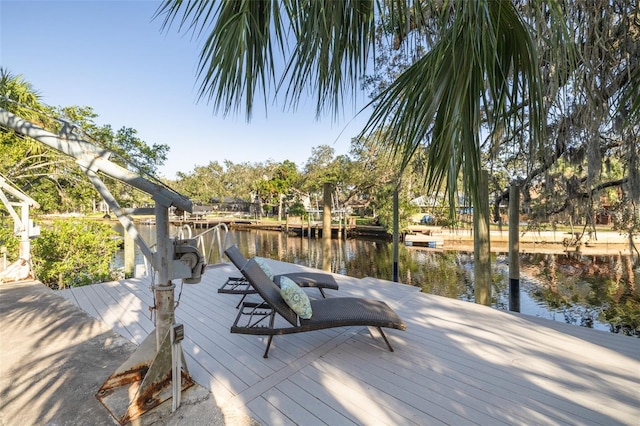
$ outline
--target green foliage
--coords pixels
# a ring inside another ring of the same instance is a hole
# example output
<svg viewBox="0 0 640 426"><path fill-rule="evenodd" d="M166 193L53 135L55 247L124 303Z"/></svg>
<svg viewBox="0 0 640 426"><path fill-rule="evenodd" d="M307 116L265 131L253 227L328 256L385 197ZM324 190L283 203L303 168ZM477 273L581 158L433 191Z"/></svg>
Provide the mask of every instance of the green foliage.
<svg viewBox="0 0 640 426"><path fill-rule="evenodd" d="M441 253L425 252L424 256L431 260L428 264L428 273L423 273L421 277L422 279L420 283L423 292L452 298L456 298L465 293L465 280L468 280L467 273L457 264L457 252L445 252ZM407 266L415 262L410 256L407 260Z"/></svg>
<svg viewBox="0 0 640 426"><path fill-rule="evenodd" d="M206 166L195 166L193 172L177 172L178 180L174 186L175 189L197 203L208 204L215 198L221 198L227 195L224 186L224 173L223 168L217 161L213 161Z"/></svg>
<svg viewBox="0 0 640 426"><path fill-rule="evenodd" d="M214 107L228 113L245 105L248 116L258 95L282 95L294 111L303 92L315 94L318 113L327 108L337 112L344 94L358 87L375 44L376 70L383 70L385 82L372 91L374 113L366 129L372 130L355 142L350 156L335 157L331 145L315 147L304 171L303 183L290 181L277 164L225 164L225 172L211 165L179 176L178 189L204 204L212 197L232 196L273 206L298 200L282 196L292 187L303 196L321 196L323 182L332 182L338 206L352 203L382 217L382 222L389 223L390 185L402 181L402 200L447 191L452 205L460 187L473 199L479 168L491 169L490 180L496 207L506 200L505 188L513 181L523 182L523 204L533 219L576 222L606 208L615 214L616 228L632 237L639 231L640 166L637 140L640 75L635 53L639 45L637 7L634 2L587 1L513 2L480 1L430 2L395 0L380 2L224 2L164 0L157 12L167 31L174 22L182 30L207 37L199 63L202 97L213 101ZM40 203L43 211L87 209L97 197L70 165L8 134L0 131L0 172L22 183L21 188ZM166 146L145 146L132 129L115 130L95 125L96 114L88 107L67 107L58 111L119 155L139 158L151 169L166 158ZM0 94L41 110L36 92L21 78L15 78L3 71L0 81ZM113 191L118 201L132 206L140 202L124 189ZM456 226L453 209L432 213L440 219L449 214L447 226ZM544 142L536 139L545 123L549 135ZM373 146L372 140L382 141L382 147ZM394 163L388 155L399 154ZM541 95L546 102L541 112ZM604 171L597 172L604 159Z"/></svg>
<svg viewBox="0 0 640 426"><path fill-rule="evenodd" d="M17 187L39 203L43 213L79 212L91 212L100 199L98 194L74 159L33 139L20 136L12 130L0 128L0 173L15 183ZM109 125L99 126L94 122L98 116L91 107L70 106L54 109L40 103L38 93L20 76L15 76L0 67L0 97L0 107L53 133L58 133L62 126L61 116L65 123L71 123L73 133L90 142L103 147L114 153L110 160L139 174L154 174L156 170L167 159L168 145L149 145L137 137L136 130L124 127L115 132ZM149 201L149 197L127 185L105 177L104 181L122 208L139 206Z"/></svg>
<svg viewBox="0 0 640 426"><path fill-rule="evenodd" d="M427 178L437 188L446 176L453 205L458 174L462 169L466 189L473 197L477 192L477 180L481 169L479 136L482 114L493 123L503 123L511 116L520 114L518 103L524 103L532 135L539 136L543 114L536 52L529 29L511 2L477 1L448 2L437 11L421 2L392 1L328 2L307 1L299 2L227 2L213 3L200 0L188 4L177 0L164 0L156 15L164 18L164 30L179 21L179 29L198 34L210 31L200 56L201 96L214 101L214 107L226 113L239 110L244 102L247 117L251 116L255 96L262 94L266 102L273 87L295 110L302 95L312 93L316 96L318 116L327 109L337 115L343 103L343 94L356 92L376 43L376 20L381 20L400 39L398 46L411 50L413 46L400 46L408 34L399 34L404 30L433 35L434 42L429 52L400 74L391 85L372 100L374 111L365 129L367 134L389 128L383 142L403 157L403 166L407 165L416 148L432 135ZM503 126L508 132L514 130L509 126ZM427 15L438 16L429 20Z"/></svg>
<svg viewBox="0 0 640 426"><path fill-rule="evenodd" d="M46 122L46 118L36 110L43 110L44 106L40 102L40 94L34 89L30 83L26 81L22 75L14 75L6 68L0 66L0 107L8 111L13 112L26 119L39 123Z"/></svg>
<svg viewBox="0 0 640 426"><path fill-rule="evenodd" d="M56 210L63 206L65 201L62 195L64 186L72 186L78 184L76 178L79 172L71 159L52 149L32 139L20 137L14 131L0 128L0 173L17 187L39 203L42 211ZM16 76L9 73L5 68L0 68L0 97L0 106L8 111L33 122L40 126L51 126L52 120L46 115L52 113L51 109L40 103L38 94L28 82L20 75ZM58 177L62 177L64 184L57 181Z"/></svg>
<svg viewBox="0 0 640 426"><path fill-rule="evenodd" d="M19 253L19 238L14 234L12 221L10 219L3 221L2 227L0 227L0 247L5 246L7 250L6 253L8 263L14 262L17 258Z"/></svg>
<svg viewBox="0 0 640 426"><path fill-rule="evenodd" d="M249 201L255 201L256 186L256 182L262 179L266 171L266 167L263 163L253 164L247 162L236 164L228 160L224 162L225 173L222 178L224 183L225 195L229 195Z"/></svg>
<svg viewBox="0 0 640 426"><path fill-rule="evenodd" d="M640 337L640 302L636 299L630 297L626 297L617 304L612 304L603 311L602 316L610 325L612 332L620 333L631 336Z"/></svg>
<svg viewBox="0 0 640 426"><path fill-rule="evenodd" d="M385 194L381 191L379 192L380 196L378 200L378 208L376 211L379 219L380 225L384 226L388 233L392 233L393 227L393 187L389 184L386 188L388 192ZM401 230L407 228L411 221L411 215L417 212L415 206L410 205L406 197L399 197L398 215L399 229Z"/></svg>
<svg viewBox="0 0 640 426"><path fill-rule="evenodd" d="M60 109L59 115L79 127L81 132L85 133L88 140L105 148L115 155L109 159L137 173L153 175L159 166L163 165L167 158L169 146L165 144L154 144L150 145L137 137L137 130L131 128L123 127L116 131L110 125L98 126L95 121L100 116L94 112L93 107L85 106L69 106Z"/></svg>
<svg viewBox="0 0 640 426"><path fill-rule="evenodd" d="M491 124L505 123L515 109L512 105L524 97L529 111L530 127L537 139L541 136L542 99L539 91L537 59L529 32L511 2L464 2L453 2L442 10L441 23L433 25L438 33L438 38L429 52L404 71L392 84L374 99L375 108L365 130L374 131L384 125L389 127L380 143L393 146L403 157L403 165L409 163L418 147L427 144L428 148L425 176L429 186L439 188L445 183L451 207L454 208L458 190L458 176L462 172L465 191L471 196L474 205L478 205L478 184L480 171L482 167L480 145L481 114L487 114Z"/></svg>
<svg viewBox="0 0 640 426"><path fill-rule="evenodd" d="M312 153L304 168L304 172L305 176L304 185L305 190L309 192L322 191L323 183L330 183L335 184L339 183L340 170L339 165L334 161L335 150L328 145L321 145L316 147L312 148Z"/></svg>
<svg viewBox="0 0 640 426"><path fill-rule="evenodd" d="M283 205L284 199L288 197L291 198L291 192L294 187L300 181L300 176L295 163L287 159L281 163L267 163L265 173L262 179L258 179L254 184L255 189L259 195L261 202L268 205L263 206L263 210L266 214L270 210L270 206L278 206L278 219L282 219Z"/></svg>
<svg viewBox="0 0 640 426"><path fill-rule="evenodd" d="M115 275L110 263L118 249L117 234L108 223L86 220L55 220L51 227L42 229L40 237L32 241L32 248L33 266L37 278L51 288L60 289L79 286L114 279Z"/></svg>
<svg viewBox="0 0 640 426"><path fill-rule="evenodd" d="M358 218L360 217L356 218L356 225L363 226L370 226L377 225L377 220L372 218Z"/></svg>
<svg viewBox="0 0 640 426"><path fill-rule="evenodd" d="M286 193L291 189L292 185L297 183L299 180L299 174L295 163L289 160L286 160L279 164L274 171L273 176L270 180L270 185L273 191L277 193Z"/></svg>
<svg viewBox="0 0 640 426"><path fill-rule="evenodd" d="M295 202L297 203L292 204L289 209L289 215L292 216L300 216L304 218L305 220L307 217L307 213L305 209L303 204L299 202Z"/></svg>
<svg viewBox="0 0 640 426"><path fill-rule="evenodd" d="M589 326L596 317L602 322L608 323L612 332L635 336L640 336L640 293L635 284L640 278L640 274L634 271L631 256L619 256L604 260L596 258L590 259L563 256L530 254L523 256L523 264L533 268L534 273L544 286L535 290L530 294L533 298L542 302L552 310L563 312L567 320Z"/></svg>
<svg viewBox="0 0 640 426"><path fill-rule="evenodd" d="M277 204L279 196L288 193L292 187L299 179L299 174L295 164L289 160L286 160L281 163L272 165L273 169L269 171L268 179L261 180L258 185L260 191L266 202L270 202Z"/></svg>

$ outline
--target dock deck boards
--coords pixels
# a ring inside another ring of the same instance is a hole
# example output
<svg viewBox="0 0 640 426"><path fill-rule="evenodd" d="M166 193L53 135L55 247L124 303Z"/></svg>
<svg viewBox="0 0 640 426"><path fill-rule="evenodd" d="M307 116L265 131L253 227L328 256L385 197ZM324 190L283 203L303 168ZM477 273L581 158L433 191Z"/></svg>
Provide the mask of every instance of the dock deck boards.
<svg viewBox="0 0 640 426"><path fill-rule="evenodd" d="M198 383L211 390L217 405L223 409L240 409L265 425L318 424L345 424L494 425L566 424L637 425L640 418L640 340L494 309L462 301L420 293L418 288L371 278L359 279L336 275L341 290L326 292L328 297L353 296L382 299L395 309L408 325L408 331L386 330L395 352L389 352L375 330L364 327L346 327L275 337L267 360L262 358L266 337L231 334L229 329L237 313L235 307L240 297L216 292L229 275L237 274L232 265L220 264L207 269L200 284L176 286L176 301L181 290L175 321L185 325L184 349L191 374ZM59 291L61 295L136 344L154 329L147 307L154 303L148 277ZM271 260L274 273L292 272L308 268ZM310 297L319 297L316 291L309 290Z"/></svg>

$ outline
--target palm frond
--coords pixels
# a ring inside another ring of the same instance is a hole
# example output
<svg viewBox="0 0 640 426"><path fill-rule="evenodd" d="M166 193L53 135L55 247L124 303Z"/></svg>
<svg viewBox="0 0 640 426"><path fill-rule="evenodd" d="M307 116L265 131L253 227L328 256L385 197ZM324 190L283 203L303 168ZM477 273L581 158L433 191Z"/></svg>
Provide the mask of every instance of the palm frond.
<svg viewBox="0 0 640 426"><path fill-rule="evenodd" d="M265 105L268 100L268 88L276 84L275 70L276 66L274 48L278 49L281 54L284 50L284 30L279 3L271 0L244 0L219 2L203 0L182 2L168 0L156 11L156 17L164 16L163 29L168 29L181 11L183 13L178 30L190 31L199 38L211 24L211 30L205 41L200 55L198 77L200 81L200 99L213 103L214 109L227 113L236 112L244 105L247 118L251 117L256 92L263 92Z"/></svg>
<svg viewBox="0 0 640 426"><path fill-rule="evenodd" d="M295 44L285 72L280 81L280 88L286 88L287 101L295 107L307 90L315 93L318 115L327 110L336 113L341 110L344 94L355 93L359 85L359 80L365 73L369 52L373 45L375 36L374 1L368 0L320 1L310 0L295 0L287 3L287 14L292 26Z"/></svg>
<svg viewBox="0 0 640 426"><path fill-rule="evenodd" d="M488 116L490 125L506 121L514 104L524 98L528 100L532 136L535 141L542 137L543 124L542 99L538 84L538 68L535 49L530 34L510 2L481 0L474 2L445 2L442 18L444 23L440 39L427 54L410 67L393 83L370 103L375 108L363 133L384 126L388 127L386 143L392 144L403 157L403 166L407 164L418 147L426 144L428 151L427 186L438 189L447 177L447 191L452 203L457 194L457 178L462 170L465 191L475 197L482 167L479 137L482 123L481 116L483 110ZM480 205L477 199L473 199L474 205Z"/></svg>
<svg viewBox="0 0 640 426"><path fill-rule="evenodd" d="M295 0L279 2L274 0L194 1L166 0L157 11L155 17L164 17L163 30L167 30L182 13L177 29L199 36L205 33L208 25L213 26L204 43L199 62L200 98L212 103L215 109L225 113L236 112L244 105L245 113L250 119L256 94L261 94L265 101L283 91L288 104L295 109L300 99L309 91L315 93L318 114L327 110L336 113L342 109L343 94L357 91L359 80L364 74L370 49L374 40L374 0L319 1L311 0ZM285 58L281 64L276 58Z"/></svg>

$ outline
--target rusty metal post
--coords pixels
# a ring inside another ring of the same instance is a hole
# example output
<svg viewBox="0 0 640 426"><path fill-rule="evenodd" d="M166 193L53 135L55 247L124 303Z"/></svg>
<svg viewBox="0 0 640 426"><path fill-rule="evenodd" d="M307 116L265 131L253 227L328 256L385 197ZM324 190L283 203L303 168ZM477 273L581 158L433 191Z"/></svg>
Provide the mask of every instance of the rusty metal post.
<svg viewBox="0 0 640 426"><path fill-rule="evenodd" d="M174 290L175 286L171 280L172 249L171 247L168 212L168 206L156 202L155 212L156 216L156 236L157 238L155 266L158 274L158 282L153 289L155 295L156 321L155 320L157 350L159 350L161 343L174 323Z"/></svg>

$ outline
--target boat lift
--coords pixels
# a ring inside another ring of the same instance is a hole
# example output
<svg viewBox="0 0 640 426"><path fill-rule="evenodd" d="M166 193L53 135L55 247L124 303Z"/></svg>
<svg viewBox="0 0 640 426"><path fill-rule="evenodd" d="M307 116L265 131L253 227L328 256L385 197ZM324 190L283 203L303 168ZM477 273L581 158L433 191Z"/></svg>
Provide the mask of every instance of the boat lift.
<svg viewBox="0 0 640 426"><path fill-rule="evenodd" d="M0 107L0 126L11 129L20 134L34 139L73 158L105 201L157 273L157 279L153 287L155 306L155 330L142 342L134 353L109 377L95 395L122 425L138 417L172 397L172 412L179 408L181 392L194 384L189 374L181 344L184 337L184 330L182 324L175 324L175 300L173 279L182 279L184 283L199 283L205 267L204 259L197 249L195 239L170 239L169 210L172 206L191 213L194 206L189 199L167 187L147 179L109 160L111 152L85 140L74 132L75 128L72 124L62 121L62 129L59 134L54 134ZM150 195L155 203L154 209L122 209L100 177L99 172L136 188ZM135 214L155 214L157 243L154 252L139 234L130 216Z"/></svg>

